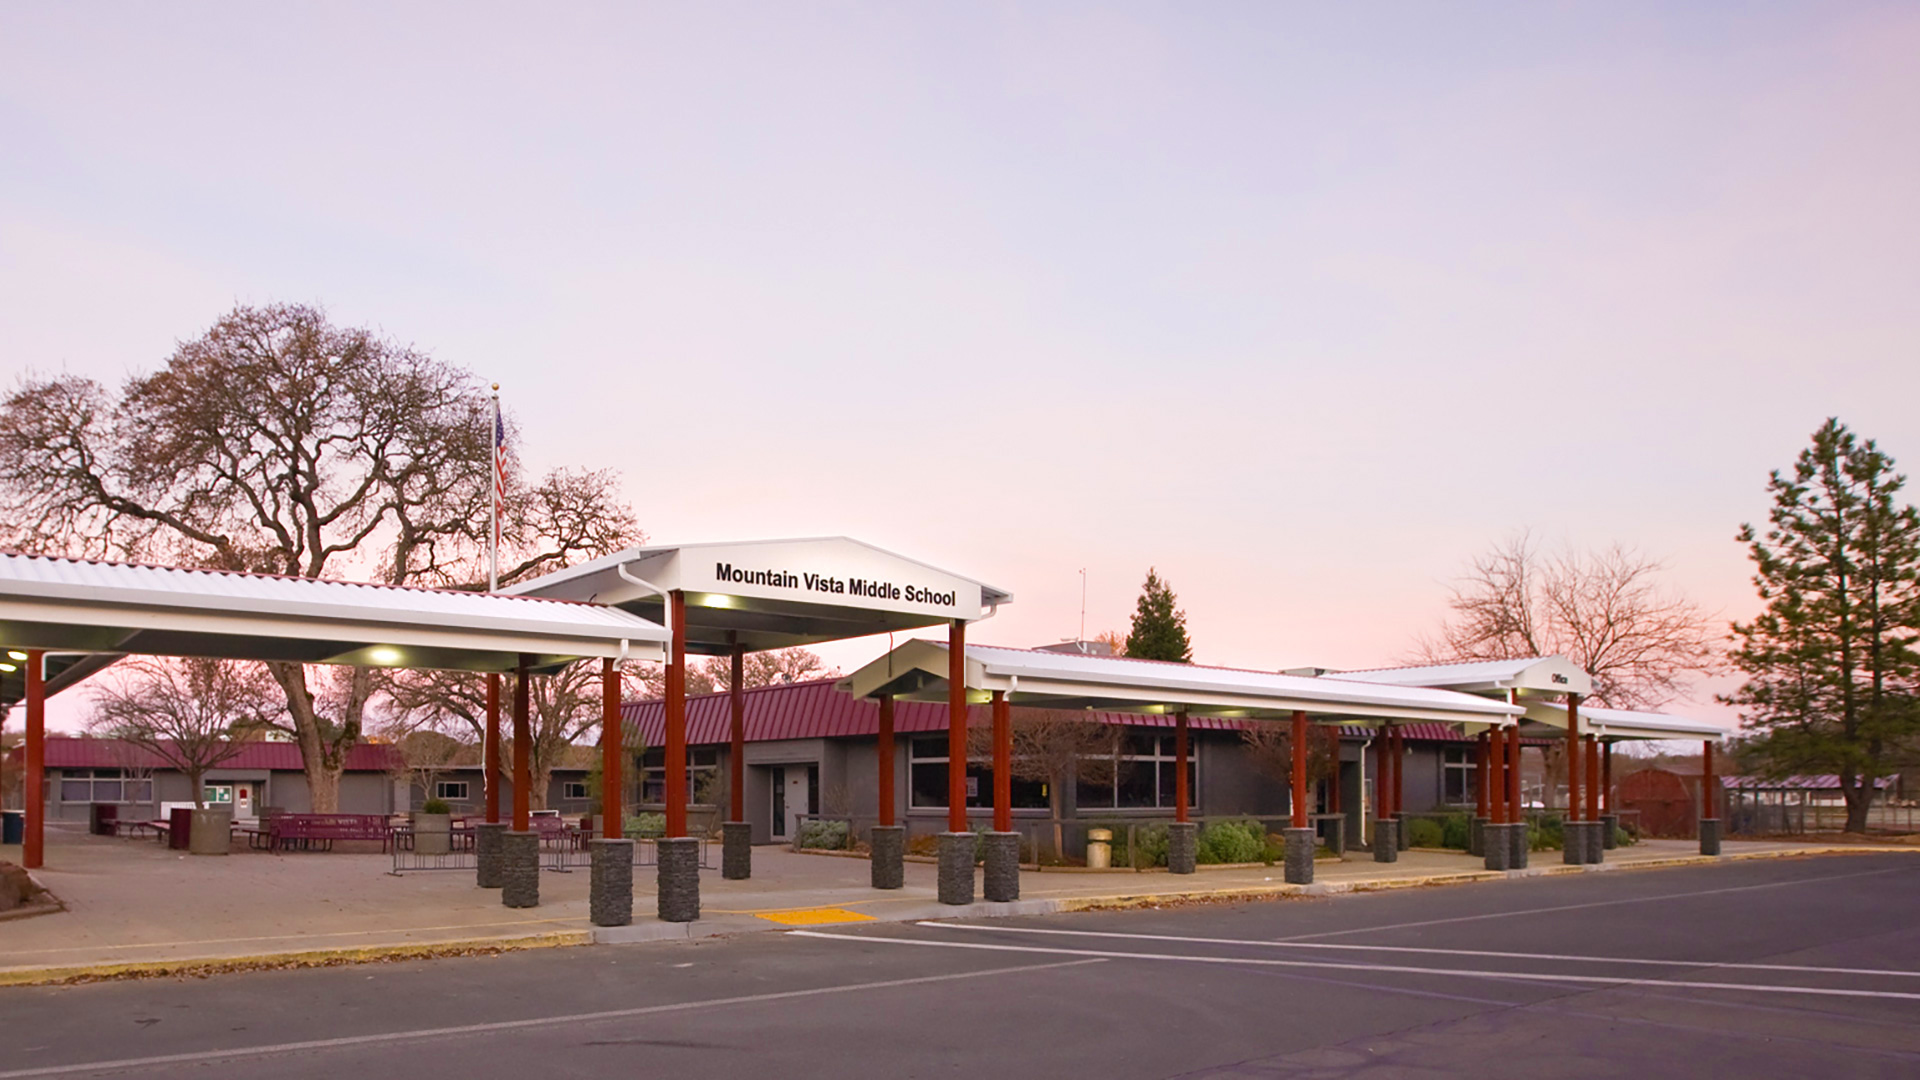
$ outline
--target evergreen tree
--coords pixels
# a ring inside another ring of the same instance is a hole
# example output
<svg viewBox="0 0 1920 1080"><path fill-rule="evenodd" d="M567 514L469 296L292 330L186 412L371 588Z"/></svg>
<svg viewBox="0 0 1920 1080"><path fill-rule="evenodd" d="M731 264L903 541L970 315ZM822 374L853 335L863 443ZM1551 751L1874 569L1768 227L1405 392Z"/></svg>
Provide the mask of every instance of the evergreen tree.
<svg viewBox="0 0 1920 1080"><path fill-rule="evenodd" d="M1772 773L1836 773L1848 808L1846 831L1865 832L1873 780L1902 758L1920 735L1920 652L1920 514L1894 500L1906 481L1872 440L1861 442L1835 419L1828 419L1788 475L1772 472L1769 488L1774 501L1764 539L1748 524L1739 533L1757 567L1754 580L1767 609L1750 623L1733 625L1736 647L1730 657L1748 678L1739 691L1721 700L1740 707L1742 719L1754 734L1744 749Z"/></svg>
<svg viewBox="0 0 1920 1080"><path fill-rule="evenodd" d="M1125 655L1129 657L1190 663L1192 659L1191 644L1187 634L1185 613L1177 608L1175 594L1151 567L1132 619L1131 631L1126 641Z"/></svg>

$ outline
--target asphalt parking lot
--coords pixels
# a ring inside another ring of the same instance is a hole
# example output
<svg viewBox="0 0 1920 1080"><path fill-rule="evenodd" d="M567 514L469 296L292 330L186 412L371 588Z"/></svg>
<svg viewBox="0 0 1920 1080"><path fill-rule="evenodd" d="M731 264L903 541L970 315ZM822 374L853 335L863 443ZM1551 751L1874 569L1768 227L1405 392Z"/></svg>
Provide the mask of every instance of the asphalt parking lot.
<svg viewBox="0 0 1920 1080"><path fill-rule="evenodd" d="M854 924L686 943L571 949L421 962L0 991L0 1078L83 1075L318 1077L858 1076L1343 1077L1352 1076L1699 1077L1920 1076L1920 856L1881 854L1761 861L1672 870L1568 876L1307 900L1088 913L966 923Z"/></svg>

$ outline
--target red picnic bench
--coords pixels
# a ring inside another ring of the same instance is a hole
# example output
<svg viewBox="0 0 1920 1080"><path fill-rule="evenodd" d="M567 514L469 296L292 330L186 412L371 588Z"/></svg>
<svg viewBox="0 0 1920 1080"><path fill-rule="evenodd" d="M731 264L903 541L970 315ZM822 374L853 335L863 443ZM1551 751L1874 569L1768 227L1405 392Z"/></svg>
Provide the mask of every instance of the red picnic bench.
<svg viewBox="0 0 1920 1080"><path fill-rule="evenodd" d="M301 814L279 813L265 823L266 828L246 830L251 846L279 850L299 849L304 850L330 850L334 840L355 840L378 841L385 852L391 840L392 829L385 815L363 814Z"/></svg>

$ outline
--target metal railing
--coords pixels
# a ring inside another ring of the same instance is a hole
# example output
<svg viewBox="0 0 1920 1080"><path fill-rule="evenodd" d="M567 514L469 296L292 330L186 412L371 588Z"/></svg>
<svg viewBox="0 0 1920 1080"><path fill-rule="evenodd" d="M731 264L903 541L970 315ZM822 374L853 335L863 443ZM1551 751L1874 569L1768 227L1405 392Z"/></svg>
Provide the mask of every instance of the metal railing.
<svg viewBox="0 0 1920 1080"><path fill-rule="evenodd" d="M478 871L477 853L470 843L443 854L425 854L395 846L392 852L392 866L388 873L397 876L410 872L449 870ZM542 870L564 874L591 865L591 850L586 837L575 834L556 834L540 837L539 859ZM634 864L635 868L657 866L657 848L652 838L640 838L635 841ZM719 868L710 839L703 836L699 838L699 867L714 871Z"/></svg>

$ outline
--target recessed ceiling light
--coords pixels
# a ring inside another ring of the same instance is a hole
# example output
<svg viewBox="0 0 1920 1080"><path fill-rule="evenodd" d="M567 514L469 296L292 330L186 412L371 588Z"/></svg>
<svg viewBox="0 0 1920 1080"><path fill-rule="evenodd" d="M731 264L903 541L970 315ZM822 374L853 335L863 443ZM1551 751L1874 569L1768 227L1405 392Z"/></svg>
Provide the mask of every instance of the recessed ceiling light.
<svg viewBox="0 0 1920 1080"><path fill-rule="evenodd" d="M379 646L371 649L369 655L374 662L382 664L390 664L397 663L401 658L401 652L396 648L388 646Z"/></svg>

